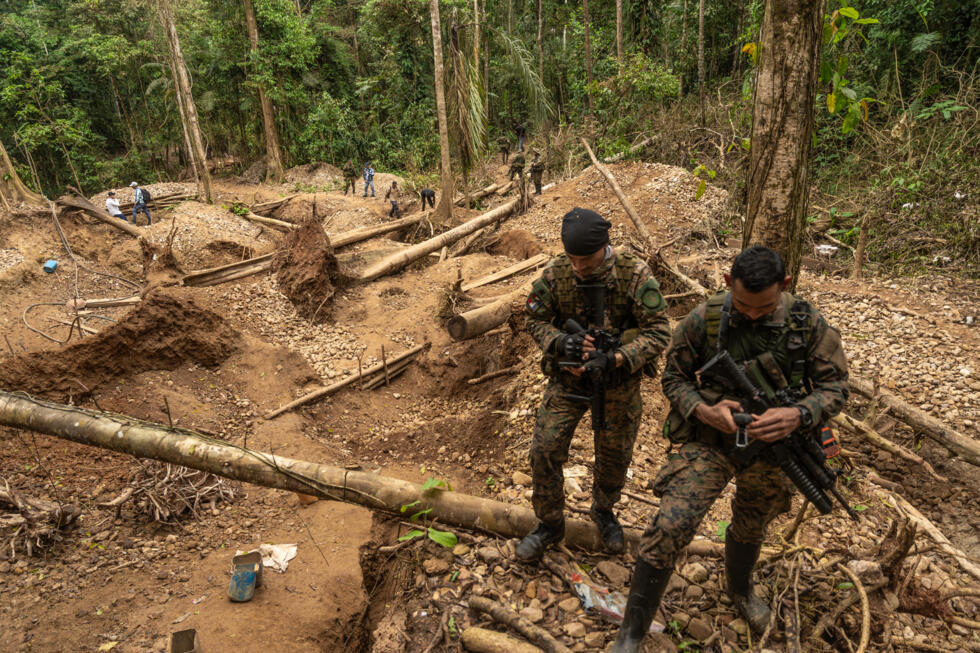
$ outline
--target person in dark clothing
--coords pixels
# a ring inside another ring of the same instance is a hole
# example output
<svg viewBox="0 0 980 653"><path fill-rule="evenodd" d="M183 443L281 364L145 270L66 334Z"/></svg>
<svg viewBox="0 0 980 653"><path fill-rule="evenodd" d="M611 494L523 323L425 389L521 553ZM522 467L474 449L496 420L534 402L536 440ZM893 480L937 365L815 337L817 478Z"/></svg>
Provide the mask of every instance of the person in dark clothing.
<svg viewBox="0 0 980 653"><path fill-rule="evenodd" d="M515 128L515 133L517 137L518 141L517 152L524 152L524 145L526 137L526 131L523 123L518 123Z"/></svg>
<svg viewBox="0 0 980 653"><path fill-rule="evenodd" d="M427 203L430 208L435 208L435 191L431 189L425 188L420 191L421 200L422 202L421 206L422 210L425 210Z"/></svg>

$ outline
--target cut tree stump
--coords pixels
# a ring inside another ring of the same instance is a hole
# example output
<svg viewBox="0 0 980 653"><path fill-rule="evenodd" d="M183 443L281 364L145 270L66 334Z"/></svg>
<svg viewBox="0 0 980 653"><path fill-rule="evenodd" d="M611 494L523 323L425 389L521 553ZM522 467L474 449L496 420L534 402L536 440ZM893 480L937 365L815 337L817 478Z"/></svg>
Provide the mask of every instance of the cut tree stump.
<svg viewBox="0 0 980 653"><path fill-rule="evenodd" d="M369 266L359 275L360 281L370 281L392 273L404 267L410 263L453 243L471 233L494 222L501 220L511 215L516 209L518 201L512 200L486 213L432 238L391 255Z"/></svg>
<svg viewBox="0 0 980 653"><path fill-rule="evenodd" d="M453 316L447 323L447 329L451 337L455 340L460 341L476 337L485 333L506 322L510 317L513 311L513 303L521 295L529 291L530 283L489 304Z"/></svg>

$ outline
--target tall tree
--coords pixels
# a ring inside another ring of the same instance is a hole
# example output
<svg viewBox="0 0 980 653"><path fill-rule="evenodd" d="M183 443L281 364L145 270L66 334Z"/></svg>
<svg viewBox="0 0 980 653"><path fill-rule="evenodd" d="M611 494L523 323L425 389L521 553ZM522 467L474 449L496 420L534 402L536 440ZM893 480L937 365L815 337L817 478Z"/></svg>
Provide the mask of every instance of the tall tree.
<svg viewBox="0 0 980 653"><path fill-rule="evenodd" d="M617 60L619 65L622 66L623 62L622 31L623 33L622 14L622 0L616 0L616 40Z"/></svg>
<svg viewBox="0 0 980 653"><path fill-rule="evenodd" d="M704 0L699 0L699 25L697 62L698 66L699 99L700 111L700 122L703 127L705 123L705 96L704 83L705 79L704 64Z"/></svg>
<svg viewBox="0 0 980 653"><path fill-rule="evenodd" d="M542 84L544 80L543 69L543 11L542 0L538 0L537 7L538 16L537 33L538 66L538 74Z"/></svg>
<svg viewBox="0 0 980 653"><path fill-rule="evenodd" d="M263 120L266 144L267 160L266 180L277 184L282 179L283 173L282 155L279 140L278 129L276 125L274 109L271 101L265 91L263 82L259 82L257 85ZM253 58L258 56L259 40L258 25L252 0L243 0L246 21L250 44L250 51Z"/></svg>
<svg viewBox="0 0 980 653"><path fill-rule="evenodd" d="M189 141L190 150L189 155L199 184L199 188L208 203L212 201L211 177L206 164L206 152L201 134L196 105L193 97L190 77L185 64L169 0L158 0L158 9L166 34L173 76L177 85L175 92L178 98L178 107L181 113L186 137Z"/></svg>
<svg viewBox="0 0 980 653"><path fill-rule="evenodd" d="M441 193L435 214L437 219L442 222L448 222L452 216L455 190L450 156L449 133L446 110L444 78L444 69L442 53L441 28L438 0L430 0L430 13L433 42L434 75L436 103L440 143L441 167Z"/></svg>
<svg viewBox="0 0 980 653"><path fill-rule="evenodd" d="M9 210L15 204L25 203L36 206L43 206L46 202L46 198L30 190L24 185L16 171L1 141L0 144L0 206Z"/></svg>
<svg viewBox="0 0 980 653"><path fill-rule="evenodd" d="M747 192L747 209L743 235L743 247L757 242L779 251L795 281L799 273L809 191L809 158L814 121L814 100L817 87L823 13L823 0L767 0L761 29L754 101Z"/></svg>
<svg viewBox="0 0 980 653"><path fill-rule="evenodd" d="M587 95L590 117L593 113L593 100L591 88L593 79L592 68L592 58L590 38L590 24L588 6L588 0L583 0L583 18L584 28L585 50L588 89Z"/></svg>

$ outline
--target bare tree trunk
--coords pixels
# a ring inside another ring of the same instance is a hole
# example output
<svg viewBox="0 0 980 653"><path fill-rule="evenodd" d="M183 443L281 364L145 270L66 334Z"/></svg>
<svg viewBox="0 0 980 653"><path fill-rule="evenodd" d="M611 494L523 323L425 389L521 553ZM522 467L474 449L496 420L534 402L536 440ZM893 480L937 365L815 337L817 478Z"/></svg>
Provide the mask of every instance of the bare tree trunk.
<svg viewBox="0 0 980 653"><path fill-rule="evenodd" d="M191 81L185 65L173 16L168 0L158 0L159 11L166 35L172 64L177 83L175 91L180 97L182 114L190 140L190 152L192 163L200 179L199 193L210 203L212 199L211 177L206 165L206 156L195 104L192 93Z"/></svg>
<svg viewBox="0 0 980 653"><path fill-rule="evenodd" d="M701 126L705 126L705 98L704 83L705 79L704 68L704 0L699 0L699 23L698 46L698 74L699 92L700 122Z"/></svg>
<svg viewBox="0 0 980 653"><path fill-rule="evenodd" d="M358 75L363 75L363 67L359 53L359 46L357 34L358 27L355 15L353 11L353 0L351 0L347 6L351 25L353 46L356 66Z"/></svg>
<svg viewBox="0 0 980 653"><path fill-rule="evenodd" d="M622 17L622 0L616 0L616 39L617 59L620 66L623 66L623 58L622 35L623 30Z"/></svg>
<svg viewBox="0 0 980 653"><path fill-rule="evenodd" d="M587 82L589 86L587 95L590 117L593 113L593 101L591 87L593 79L592 70L592 58L590 38L590 25L588 7L588 0L583 0L583 14L585 47L585 52L587 75Z"/></svg>
<svg viewBox="0 0 980 653"><path fill-rule="evenodd" d="M474 22L473 51L474 70L479 70L479 66L480 58L479 54L480 48L480 39L481 35L480 28L480 23L479 0L473 0Z"/></svg>
<svg viewBox="0 0 980 653"><path fill-rule="evenodd" d="M679 50L681 59L680 74L680 91L679 95L682 96L684 92L684 75L686 71L687 55L686 45L687 37L687 0L683 0L682 13L682 32L681 45Z"/></svg>
<svg viewBox="0 0 980 653"><path fill-rule="evenodd" d="M435 214L438 221L444 223L451 220L453 212L454 182L451 165L447 115L446 110L441 34L441 27L438 0L430 0L430 14L433 39L433 48L435 79L435 91L440 143L441 163L441 193Z"/></svg>
<svg viewBox="0 0 980 653"><path fill-rule="evenodd" d="M863 267L865 260L865 253L870 222L870 211L866 210L863 215L860 223L858 243L854 256L854 265L852 273L852 279L859 280L863 278Z"/></svg>
<svg viewBox="0 0 980 653"><path fill-rule="evenodd" d="M783 257L794 286L800 267L809 189L809 157L814 119L813 108L817 82L817 66L820 54L823 4L822 0L768 0L762 23L754 102L747 195L747 207L742 246L759 243L777 250Z"/></svg>
<svg viewBox="0 0 980 653"><path fill-rule="evenodd" d="M177 91L179 84L176 68L174 64L173 58L170 58L170 67L175 96L181 118L182 132L184 136L184 142L187 156L194 178L198 193L201 191L201 181L198 167L194 163L193 145L191 141L185 107L184 106L183 94ZM179 156L177 162L180 163ZM179 154L179 148L177 150Z"/></svg>
<svg viewBox="0 0 980 653"><path fill-rule="evenodd" d="M5 209L11 209L13 204L25 203L34 206L41 207L47 204L46 198L28 189L20 179L1 141L0 144L0 201Z"/></svg>
<svg viewBox="0 0 980 653"><path fill-rule="evenodd" d="M543 63L543 11L542 0L538 0L537 7L538 14L537 37L537 47L539 58L538 66L539 78L542 85L544 84Z"/></svg>
<svg viewBox="0 0 980 653"><path fill-rule="evenodd" d="M271 101L266 95L262 84L257 84L260 103L262 109L267 155L267 162L266 180L275 183L281 181L283 174L283 166L278 131L275 121L274 109ZM250 45L250 50L253 56L257 56L259 40L258 27L252 0L243 0Z"/></svg>

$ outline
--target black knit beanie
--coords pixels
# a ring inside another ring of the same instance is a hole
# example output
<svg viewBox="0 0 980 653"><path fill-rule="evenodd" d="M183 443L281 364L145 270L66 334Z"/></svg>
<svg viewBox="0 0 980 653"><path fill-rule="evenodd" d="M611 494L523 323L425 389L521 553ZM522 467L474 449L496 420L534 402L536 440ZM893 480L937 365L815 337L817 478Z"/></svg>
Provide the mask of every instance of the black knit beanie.
<svg viewBox="0 0 980 653"><path fill-rule="evenodd" d="M561 237L564 248L567 253L574 256L586 256L594 254L609 243L608 231L612 225L594 211L576 207L563 216Z"/></svg>

